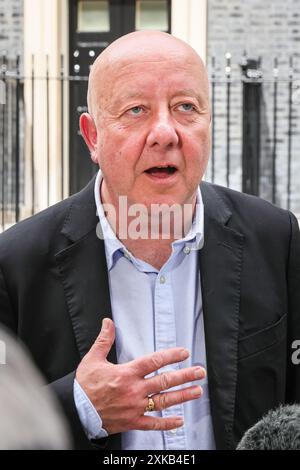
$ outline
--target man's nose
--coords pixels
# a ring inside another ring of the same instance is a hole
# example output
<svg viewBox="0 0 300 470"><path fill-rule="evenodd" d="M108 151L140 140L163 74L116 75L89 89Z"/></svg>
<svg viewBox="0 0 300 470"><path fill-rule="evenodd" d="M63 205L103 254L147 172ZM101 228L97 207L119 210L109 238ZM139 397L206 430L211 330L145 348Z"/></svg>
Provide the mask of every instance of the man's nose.
<svg viewBox="0 0 300 470"><path fill-rule="evenodd" d="M156 146L162 148L170 148L177 145L179 141L179 137L176 130L174 125L170 116L166 115L158 115L152 123L147 139L147 143L149 147L154 147Z"/></svg>

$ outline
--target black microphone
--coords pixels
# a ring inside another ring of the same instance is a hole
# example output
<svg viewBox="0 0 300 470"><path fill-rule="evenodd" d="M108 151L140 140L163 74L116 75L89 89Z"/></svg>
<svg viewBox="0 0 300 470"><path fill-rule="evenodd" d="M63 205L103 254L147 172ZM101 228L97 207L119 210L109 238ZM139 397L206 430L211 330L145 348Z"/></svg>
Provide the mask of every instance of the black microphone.
<svg viewBox="0 0 300 470"><path fill-rule="evenodd" d="M237 450L300 450L300 405L295 404L293 405L282 405L278 408L270 411L257 423L246 432L237 447Z"/></svg>

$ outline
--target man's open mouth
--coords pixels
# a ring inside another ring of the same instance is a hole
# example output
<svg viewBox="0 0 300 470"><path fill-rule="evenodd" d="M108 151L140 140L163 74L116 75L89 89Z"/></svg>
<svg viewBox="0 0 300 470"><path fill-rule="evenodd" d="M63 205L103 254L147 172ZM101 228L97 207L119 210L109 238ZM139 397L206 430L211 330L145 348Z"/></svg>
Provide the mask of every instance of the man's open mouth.
<svg viewBox="0 0 300 470"><path fill-rule="evenodd" d="M155 166L157 167L152 167L147 170L146 171L147 174L158 178L165 178L171 176L177 172L177 168L176 168L173 166L165 166L167 167Z"/></svg>

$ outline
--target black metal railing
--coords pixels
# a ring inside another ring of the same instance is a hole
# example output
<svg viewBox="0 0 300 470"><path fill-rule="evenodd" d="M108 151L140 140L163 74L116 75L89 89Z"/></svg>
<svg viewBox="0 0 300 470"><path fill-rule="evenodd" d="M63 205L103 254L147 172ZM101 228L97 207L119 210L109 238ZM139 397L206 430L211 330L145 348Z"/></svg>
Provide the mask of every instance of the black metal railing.
<svg viewBox="0 0 300 470"><path fill-rule="evenodd" d="M267 78L261 73L261 60L251 60L244 57L239 68L235 67L234 74L230 54L226 54L223 68L213 57L209 65L210 72L212 119L212 147L210 163L206 175L207 180L265 198L300 215L300 82L297 78L297 70L291 57L289 63L289 69L286 75L280 73L277 59L275 59L273 69ZM61 73L54 77L50 75L48 56L45 61L46 65L45 74L38 76L35 71L35 57L32 57L31 75L25 76L20 71L20 56L10 61L4 53L0 59L0 199L0 231L19 221L24 215L30 215L38 211L37 190L39 184L43 184L47 193L47 205L50 205L50 168L51 164L50 113L50 85L53 81L58 85L60 109L59 114L61 140L60 145L60 181L55 185L60 188L58 199L68 195L68 190L65 186L65 170L68 157L65 153L65 142L68 137L69 129L64 128L65 114L71 112L65 108L65 96L69 91L70 84L77 82L86 82L88 77L70 76L65 72L63 56L61 60ZM46 180L41 182L36 174L37 156L34 141L40 129L35 124L35 113L39 105L45 107L46 138ZM40 94L38 102L36 91L37 83L43 83L44 90L42 100ZM25 104L24 95L25 86L27 86L27 99ZM31 117L30 126L27 121L28 112Z"/></svg>
<svg viewBox="0 0 300 470"><path fill-rule="evenodd" d="M24 116L23 83L20 74L20 58L18 55L14 61L8 60L4 53L1 62L1 69L0 80L1 84L0 91L0 111L1 115L0 134L0 144L1 182L1 226L4 230L6 223L6 217L8 213L14 213L13 221L18 221L20 214L20 205L23 199L22 176L21 178L22 168L21 155L23 148L23 130L22 128ZM10 72L10 68L13 68L14 72Z"/></svg>
<svg viewBox="0 0 300 470"><path fill-rule="evenodd" d="M290 57L288 70L280 73L277 57L274 61L273 70L264 77L261 68L261 59L254 60L243 57L239 69L233 74L230 54L226 54L225 70L216 66L216 60L212 58L210 69L212 112L212 152L207 179L266 199L273 203L292 210L300 215L300 86L299 73ZM240 175L233 182L234 173ZM235 149L232 148L235 140Z"/></svg>

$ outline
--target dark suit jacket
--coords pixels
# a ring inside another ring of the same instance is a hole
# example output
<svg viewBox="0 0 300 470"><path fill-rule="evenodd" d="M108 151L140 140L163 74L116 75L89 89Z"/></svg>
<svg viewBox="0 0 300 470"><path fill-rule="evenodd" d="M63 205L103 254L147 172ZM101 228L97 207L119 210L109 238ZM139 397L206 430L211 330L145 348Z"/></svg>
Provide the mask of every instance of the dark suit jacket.
<svg viewBox="0 0 300 470"><path fill-rule="evenodd" d="M293 339L300 339L300 239L297 221L293 215L256 198L203 182L201 186L205 208L205 247L199 252L201 273L209 387L212 417L217 449L234 449L246 429L259 420L266 411L283 403L300 402L300 365L294 365L291 360ZM91 444L86 438L78 418L73 400L73 379L78 363L90 348L100 330L102 318L111 315L110 298L104 244L96 235L97 218L93 192L94 179L81 192L17 225L0 236L0 321L16 332L29 349L37 365L61 401L71 426L76 448L99 448L116 449L121 447L120 435L115 435ZM117 362L114 348L108 358L113 362Z"/></svg>

